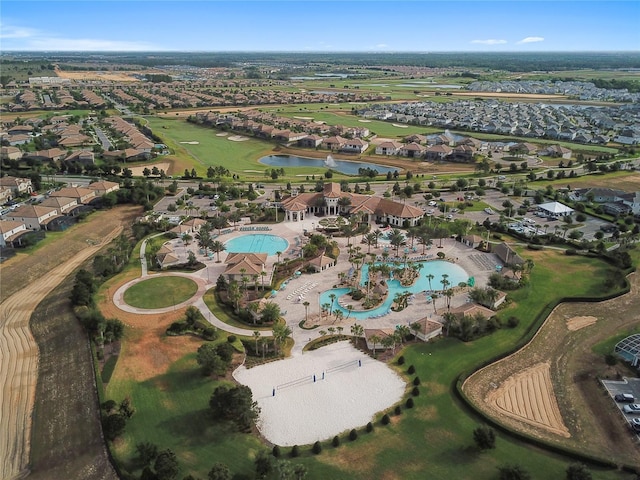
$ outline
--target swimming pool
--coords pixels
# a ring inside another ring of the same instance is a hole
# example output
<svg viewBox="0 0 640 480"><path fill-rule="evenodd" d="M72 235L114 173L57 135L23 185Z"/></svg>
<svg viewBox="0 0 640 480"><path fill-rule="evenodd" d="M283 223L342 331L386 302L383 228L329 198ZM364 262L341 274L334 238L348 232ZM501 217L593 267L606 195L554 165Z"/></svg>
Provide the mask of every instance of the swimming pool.
<svg viewBox="0 0 640 480"><path fill-rule="evenodd" d="M284 253L288 247L288 242L283 238L275 235L265 234L246 234L232 239L225 243L226 251L234 253L267 253L268 256L275 255L279 252Z"/></svg>
<svg viewBox="0 0 640 480"><path fill-rule="evenodd" d="M449 286L453 287L462 282L467 282L469 277L466 271L457 265L446 261L436 260L437 261L419 262L424 266L420 271L420 276L412 286L408 287L403 287L398 280L389 280L388 283L389 292L384 302L379 306L374 309L363 311L349 311L345 308L339 305L338 300L341 296L346 294L351 290L348 288L338 288L325 291L321 293L319 301L321 305L325 303L331 304L330 294L337 295L333 305L333 310L337 309L342 310L346 318L347 316L358 319L367 319L387 312L391 307L396 293L403 292L410 292L416 294L430 289L428 275L433 275L431 282L431 286L433 290L441 290L443 277L444 274L448 275ZM361 285L364 285L368 278L368 264L362 267ZM424 302L424 297L417 299Z"/></svg>

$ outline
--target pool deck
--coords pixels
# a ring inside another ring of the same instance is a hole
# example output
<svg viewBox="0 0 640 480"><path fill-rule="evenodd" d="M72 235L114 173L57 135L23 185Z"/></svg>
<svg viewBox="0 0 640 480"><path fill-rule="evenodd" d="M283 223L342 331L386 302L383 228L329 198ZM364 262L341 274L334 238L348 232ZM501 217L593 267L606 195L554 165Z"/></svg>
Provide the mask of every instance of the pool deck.
<svg viewBox="0 0 640 480"><path fill-rule="evenodd" d="M436 299L435 312L433 303L427 303L426 295L416 294L414 302L401 312L391 312L383 317L358 320L351 318L345 318L338 322L333 316L318 321L320 307L319 294L339 283L339 273L348 272L351 266L348 260L347 240L337 236L340 253L336 266L315 274L304 274L289 280L285 290L278 292L271 300L279 304L294 339L293 356L301 355L305 344L320 336L319 331L331 327L342 327L345 334L349 334L352 325L358 323L367 328L393 328L397 325L406 325L427 316L436 321L442 321L441 314L446 312L445 299ZM254 330L233 327L217 319L205 305L202 296L206 290L215 286L216 280L224 270L227 252L220 252L220 263L216 263L217 255L210 259L200 253L196 243L191 243L186 247L180 238L170 241L186 256L186 251L193 251L199 261L205 264L206 268L192 274L168 272L150 274L187 276L198 283L198 291L193 297L177 307L193 305L200 309L206 319L216 327L234 334L251 336ZM442 240L442 249L438 239L427 253L435 259L438 252L443 252L448 260L454 262L465 270L469 276L475 277L475 286L485 286L491 273L495 272L495 265L502 265L495 254L483 253L448 238ZM280 236L289 242L289 247L280 257L280 261L299 257L301 248L305 241L304 230L311 231L321 218L310 215L302 222L287 222L271 225L269 231L240 230L240 226L216 239L224 242L242 235L260 233ZM166 312L176 308L172 306L165 309L146 310L128 306L123 299L124 291L133 284L148 278L149 274L143 267L141 277L131 281L120 287L114 294L114 302L121 310L142 314L154 314ZM296 294L287 300L287 296L299 289L306 292L304 300L309 301L308 314L309 324L321 324L319 328L308 330L300 328L298 323L305 318L305 307ZM451 308L467 303L467 295L464 290L452 297ZM351 245L362 245L362 252L368 253L368 246L360 243L361 236L351 238ZM277 259L276 255L268 257L266 269L270 274ZM421 256L422 246L416 244L417 252L409 254L409 258ZM377 248L371 248L371 253L382 254L385 248L382 244ZM433 279L433 287L438 290L440 279ZM270 337L271 331L261 331L261 335ZM147 246L143 243L141 251Z"/></svg>

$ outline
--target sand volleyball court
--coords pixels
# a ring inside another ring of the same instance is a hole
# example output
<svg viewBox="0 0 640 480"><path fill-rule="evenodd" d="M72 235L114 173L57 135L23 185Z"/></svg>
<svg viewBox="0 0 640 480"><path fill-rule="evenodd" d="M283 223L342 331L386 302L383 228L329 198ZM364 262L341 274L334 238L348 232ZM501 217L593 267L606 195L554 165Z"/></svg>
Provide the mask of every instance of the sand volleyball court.
<svg viewBox="0 0 640 480"><path fill-rule="evenodd" d="M268 441L282 446L303 445L330 438L346 430L363 426L372 419L375 414L390 407L400 401L405 389L405 382L385 364L374 359L357 350L346 340L309 352L297 357L270 363L249 369L241 366L233 375L239 383L249 386L261 410L258 428Z"/></svg>

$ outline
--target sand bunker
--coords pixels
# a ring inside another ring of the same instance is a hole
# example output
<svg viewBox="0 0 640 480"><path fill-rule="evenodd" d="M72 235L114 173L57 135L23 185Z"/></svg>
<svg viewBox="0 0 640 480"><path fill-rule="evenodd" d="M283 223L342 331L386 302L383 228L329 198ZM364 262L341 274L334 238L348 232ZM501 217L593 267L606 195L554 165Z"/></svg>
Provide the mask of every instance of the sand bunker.
<svg viewBox="0 0 640 480"><path fill-rule="evenodd" d="M401 399L405 388L405 382L384 363L377 361L355 349L349 342L339 342L294 358L270 363L249 369L241 367L233 373L237 381L250 387L261 410L258 428L268 441L283 446L302 445L329 438L346 430L364 425L378 412L390 407Z"/></svg>
<svg viewBox="0 0 640 480"><path fill-rule="evenodd" d="M234 136L229 136L228 139L229 140L237 142L240 142L248 140L248 137L241 136L239 135L232 135Z"/></svg>
<svg viewBox="0 0 640 480"><path fill-rule="evenodd" d="M180 144L197 145L201 142L198 141L181 141Z"/></svg>
<svg viewBox="0 0 640 480"><path fill-rule="evenodd" d="M296 116L292 117L295 119L306 120L313 120L313 117Z"/></svg>
<svg viewBox="0 0 640 480"><path fill-rule="evenodd" d="M358 122L365 123L371 123L371 120L361 119L357 121L360 121Z"/></svg>
<svg viewBox="0 0 640 480"><path fill-rule="evenodd" d="M228 136L228 132L221 132L216 134L217 137L224 137Z"/></svg>
<svg viewBox="0 0 640 480"><path fill-rule="evenodd" d="M564 424L552 386L550 372L550 363L544 362L533 366L508 378L496 389L489 392L486 399L487 403L507 416L547 430L563 437L570 437L569 431Z"/></svg>
<svg viewBox="0 0 640 480"><path fill-rule="evenodd" d="M392 126L400 128L408 128L408 125L402 125L400 124L392 123Z"/></svg>
<svg viewBox="0 0 640 480"><path fill-rule="evenodd" d="M575 331L593 324L597 321L597 317L589 316L578 316L567 319L566 324L569 331Z"/></svg>

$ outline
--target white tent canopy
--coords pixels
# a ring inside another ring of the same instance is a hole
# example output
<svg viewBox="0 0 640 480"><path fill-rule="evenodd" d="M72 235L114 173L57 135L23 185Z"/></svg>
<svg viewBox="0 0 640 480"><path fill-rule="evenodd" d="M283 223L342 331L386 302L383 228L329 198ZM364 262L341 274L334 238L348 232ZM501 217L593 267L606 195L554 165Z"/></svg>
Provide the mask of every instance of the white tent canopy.
<svg viewBox="0 0 640 480"><path fill-rule="evenodd" d="M571 215L574 211L573 209L561 203L553 201L555 202L550 202L538 205L538 209L543 211L549 215L556 216L564 216Z"/></svg>

